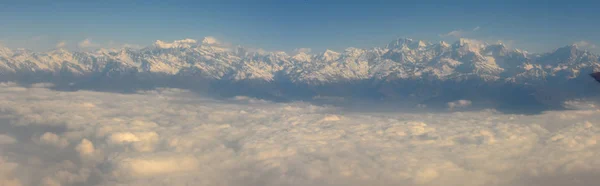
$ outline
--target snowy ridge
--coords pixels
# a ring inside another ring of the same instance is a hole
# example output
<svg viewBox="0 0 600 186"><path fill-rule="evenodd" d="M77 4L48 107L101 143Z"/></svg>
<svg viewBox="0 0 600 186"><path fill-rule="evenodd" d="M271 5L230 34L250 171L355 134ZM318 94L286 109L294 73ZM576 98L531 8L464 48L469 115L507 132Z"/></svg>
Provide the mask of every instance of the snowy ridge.
<svg viewBox="0 0 600 186"><path fill-rule="evenodd" d="M242 47L232 48L224 46L214 38L208 37L199 42L193 39L187 39L170 42L156 41L154 45L140 49L103 49L93 52L73 52L61 49L43 53L37 53L25 50L14 51L0 46L0 76L18 75L24 73L48 73L58 76L66 74L80 76L109 72L137 72L156 73L174 76L199 76L210 79L231 81L254 80L269 82L285 79L295 83L306 84L323 84L361 80L384 81L422 79L440 81L461 81L469 79L475 79L487 82L500 82L521 84L546 82L550 79L573 79L592 71L600 69L599 56L579 49L573 44L548 53L532 55L517 49L509 49L501 44L491 44L469 39L460 39L452 45L444 42L433 43L405 38L393 40L386 47L367 49L349 48L340 52L329 50L320 53L312 54L301 51L292 55L282 52L251 51Z"/></svg>
<svg viewBox="0 0 600 186"><path fill-rule="evenodd" d="M123 83L133 83L141 78L151 83L155 81L168 82L175 78L178 84L184 84L188 87L176 86L180 88L198 88L197 82L216 81L220 85L232 85L228 88L217 87L233 94L245 94L249 91L261 92L270 95L300 94L304 96L341 96L372 95L397 96L403 93L405 98L424 96L430 98L450 93L442 85L453 87L462 86L454 94L461 95L466 86L471 92L479 92L478 88L469 88L480 85L539 86L555 86L570 82L588 79L587 74L600 69L599 56L590 52L578 49L576 45L569 45L547 53L532 54L516 49L510 49L502 44L492 44L470 39L461 39L451 44L443 42L435 43L405 38L393 40L387 46L368 49L350 48L340 52L329 50L318 53L311 53L309 49L300 50L293 54L250 49L239 46L233 47L225 46L214 38L208 37L199 42L193 39L186 39L169 42L157 40L154 45L139 49L102 49L92 52L74 52L59 48L50 52L37 53L23 49L13 50L0 46L0 80L19 81L23 79L37 82L54 80L83 82L88 88L97 84L91 81L102 80L110 85L112 81ZM305 92L305 86L321 88ZM562 89L571 91L574 87ZM164 83L158 86L171 85Z"/></svg>

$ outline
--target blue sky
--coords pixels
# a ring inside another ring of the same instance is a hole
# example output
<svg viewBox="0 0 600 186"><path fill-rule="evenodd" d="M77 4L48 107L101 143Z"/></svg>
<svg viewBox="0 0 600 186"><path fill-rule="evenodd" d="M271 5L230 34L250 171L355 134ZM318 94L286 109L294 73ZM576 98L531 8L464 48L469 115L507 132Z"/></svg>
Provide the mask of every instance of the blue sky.
<svg viewBox="0 0 600 186"><path fill-rule="evenodd" d="M551 50L558 47L578 42L591 47L600 43L599 25L600 4L593 1L493 1L351 1L300 0L262 1L158 1L153 0L105 1L39 1L23 0L14 2L0 1L0 43L11 48L28 48L36 50L49 50L62 41L70 48L87 39L90 46L101 47L117 47L125 44L147 46L158 40L168 41L186 38L201 39L206 36L213 36L225 42L270 50L290 51L296 48L312 48L314 52L327 49L340 50L349 47L359 47L364 48L382 46L399 36L436 42L442 40L453 42L459 37L471 38L491 42L501 41L515 47L535 52ZM591 50L600 51L597 47Z"/></svg>

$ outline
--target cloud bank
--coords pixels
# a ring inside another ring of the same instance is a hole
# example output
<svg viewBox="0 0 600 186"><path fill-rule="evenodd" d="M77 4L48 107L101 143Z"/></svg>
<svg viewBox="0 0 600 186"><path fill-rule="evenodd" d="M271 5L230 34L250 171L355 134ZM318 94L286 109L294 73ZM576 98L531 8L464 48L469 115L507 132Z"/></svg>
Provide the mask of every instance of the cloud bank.
<svg viewBox="0 0 600 186"><path fill-rule="evenodd" d="M240 96L230 100L216 100L200 97L180 89L161 89L130 94L123 94L83 91L61 92L49 90L44 86L20 87L10 83L0 84L0 185L237 185L463 185L467 186L588 185L599 182L600 156L600 149L597 143L600 138L600 112L594 104L585 102L569 102L576 110L548 112L540 115L517 115L501 114L493 110L470 112L421 113L373 113L346 111L338 108L300 103L274 103ZM455 107L468 106L468 100L449 103Z"/></svg>

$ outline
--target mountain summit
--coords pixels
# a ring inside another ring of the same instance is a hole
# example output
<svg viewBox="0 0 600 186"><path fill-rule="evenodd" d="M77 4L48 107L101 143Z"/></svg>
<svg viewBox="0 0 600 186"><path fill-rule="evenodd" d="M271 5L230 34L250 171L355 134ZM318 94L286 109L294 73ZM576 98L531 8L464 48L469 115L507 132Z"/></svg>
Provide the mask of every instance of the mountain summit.
<svg viewBox="0 0 600 186"><path fill-rule="evenodd" d="M350 48L340 52L329 50L312 54L301 52L292 55L282 52L273 52L246 49L242 47L228 48L212 37L206 37L200 42L193 39L186 39L167 42L158 40L151 46L139 49L126 48L115 50L102 49L95 52L73 52L62 49L42 53L15 51L0 46L0 79L15 81L37 79L36 81L60 79L78 79L133 78L139 80L166 82L165 78L179 83L181 87L197 87L193 82L220 82L212 85L234 85L238 89L242 87L259 87L268 85L272 88L258 88L271 94L282 95L312 90L311 95L319 95L335 86L348 85L340 94L353 94L357 92L389 97L399 94L410 95L438 95L449 89L437 90L445 84L450 84L454 87L484 86L488 85L538 87L564 84L596 71L600 70L599 56L588 51L582 50L573 45L562 47L548 53L530 54L517 49L511 49L501 44L493 44L467 39L460 39L451 45L444 42L434 43L406 38L402 38L391 41L387 46L368 49ZM302 91L296 90L286 93L281 91L290 87L304 87ZM414 87L428 87L426 92ZM337 94L332 91L326 94ZM246 89L237 92L250 91Z"/></svg>

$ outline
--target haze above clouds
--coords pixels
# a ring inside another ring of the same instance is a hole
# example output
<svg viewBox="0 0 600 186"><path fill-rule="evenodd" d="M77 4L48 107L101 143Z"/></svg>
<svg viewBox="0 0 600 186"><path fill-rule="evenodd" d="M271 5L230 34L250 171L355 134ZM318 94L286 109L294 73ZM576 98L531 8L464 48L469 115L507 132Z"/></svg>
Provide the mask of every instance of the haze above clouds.
<svg viewBox="0 0 600 186"><path fill-rule="evenodd" d="M462 113L460 108L469 106L468 99L447 103L452 110L445 113L374 113L347 111L339 108L301 103L276 103L244 97L227 100L217 100L201 97L189 92L177 89L160 89L129 94L84 91L62 92L47 89L48 85L42 84L27 88L4 82L0 87L0 185L255 185L502 185L588 185L599 182L600 149L597 143L600 138L600 112L592 102L568 102L573 110L548 112L538 115L508 115L489 110Z"/></svg>

